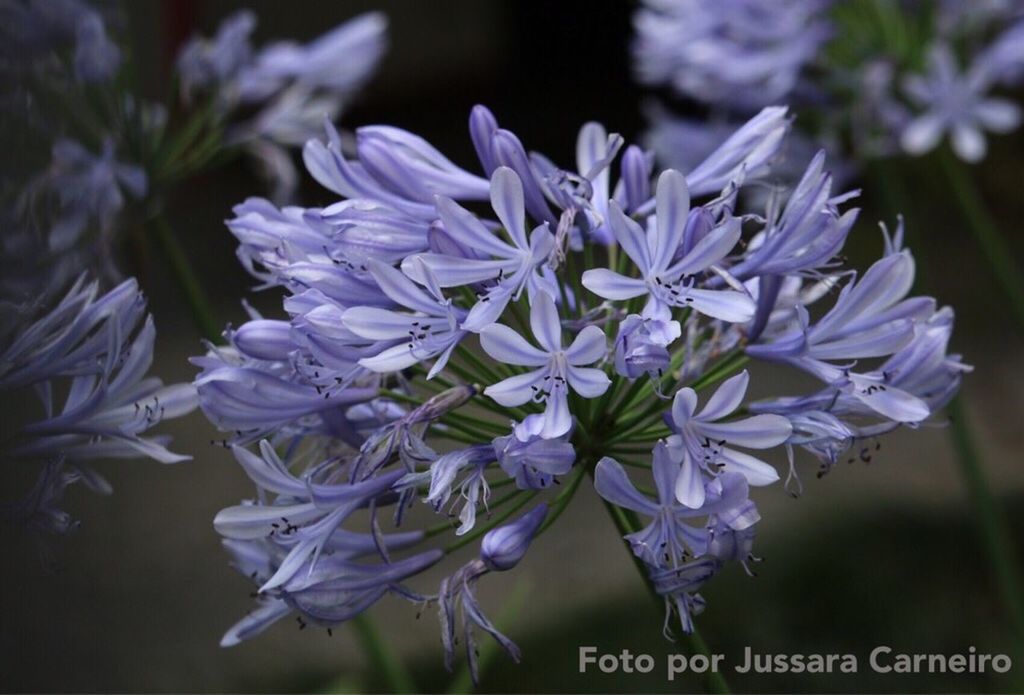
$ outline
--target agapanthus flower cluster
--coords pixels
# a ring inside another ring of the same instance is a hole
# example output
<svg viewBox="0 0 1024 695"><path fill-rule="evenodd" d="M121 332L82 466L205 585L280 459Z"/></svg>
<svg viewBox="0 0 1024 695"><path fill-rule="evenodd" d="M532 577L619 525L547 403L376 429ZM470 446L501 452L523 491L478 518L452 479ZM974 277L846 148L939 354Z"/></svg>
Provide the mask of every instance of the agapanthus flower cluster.
<svg viewBox="0 0 1024 695"><path fill-rule="evenodd" d="M229 343L195 359L200 404L257 488L253 497L220 513L214 522L241 571L255 580L260 608L229 631L224 644L233 644L292 614L299 624L334 628L390 593L439 608L448 665L457 641L457 614L474 676L473 628L489 633L517 660L520 652L484 614L473 589L486 574L519 564L531 540L552 527L587 478L620 519L627 542L684 632L704 605L700 588L728 564L749 564L759 514L749 491L778 482L777 465L790 455L789 489L799 488L796 457L806 451L824 473L840 460L875 448L880 434L935 418L958 387L964 365L946 350L953 314L927 297L909 297L915 262L902 243L902 224L884 241L883 255L863 275L845 266L840 252L859 212L848 205L857 193L835 190L822 153L810 158L798 186L771 195L762 214L737 213L737 196L773 164L790 123L785 107L765 107L692 169L654 172L652 155L594 122L580 128L574 164L560 165L527 147L482 105L470 112L469 132L479 163L464 169L416 134L388 125L356 129L354 154L344 150L334 128L304 146L306 168L338 200L324 208L277 207L263 199L248 199L226 224L239 241L238 258L262 287L282 290L284 316L258 316L224 333ZM819 384L811 392L759 400L749 398L750 362L806 373ZM420 573L480 538L480 555L452 572L435 592L413 588Z"/></svg>
<svg viewBox="0 0 1024 695"><path fill-rule="evenodd" d="M213 38L194 37L181 48L176 61L181 93L187 103L207 101L207 107L217 119L227 122L227 144L242 147L256 159L275 186L275 199L289 197L297 184L297 174L287 147L301 146L318 131L324 116L335 120L373 73L386 48L386 19L381 13L367 13L342 24L307 44L285 41L274 42L256 51L251 45L250 36L257 24L253 12L242 10L224 20Z"/></svg>
<svg viewBox="0 0 1024 695"><path fill-rule="evenodd" d="M738 123L763 106L784 102L798 108L815 141L847 142L853 160L903 153L915 156L929 152L947 137L955 153L966 162L979 161L987 152L985 133L1008 133L1020 125L1020 108L997 91L1019 86L1024 75L1024 8L1018 3L930 2L836 2L832 0L802 0L780 3L757 0L733 0L712 5L700 0L647 0L636 15L634 53L637 78L646 84L669 87L675 94L709 106L717 122ZM690 150L720 141L721 128L672 117L663 109L653 109L652 143L688 143L690 147L658 147L659 156L673 164L692 165Z"/></svg>
<svg viewBox="0 0 1024 695"><path fill-rule="evenodd" d="M240 151L253 156L273 188L275 200L289 197L296 186L295 149L318 131L325 115L336 119L372 74L386 47L386 20L379 14L362 15L307 44L279 41L255 51L248 42L256 17L245 11L228 18L213 41L196 37L181 48L175 73L177 92L166 104L131 93L123 76L131 70L116 39L125 20L113 5L74 0L39 2L11 0L0 3L0 31L5 37L0 64L4 82L4 144L15 153L0 176L0 194L5 201L4 222L21 253L31 247L33 260L47 273L62 272L59 284L67 286L84 268L113 283L121 279L118 243L128 229L147 225L175 183L226 162ZM13 273L33 276L38 268L14 268Z"/></svg>
<svg viewBox="0 0 1024 695"><path fill-rule="evenodd" d="M0 337L0 388L6 417L17 423L0 445L0 456L8 479L16 466L23 469L34 461L38 466L37 482L23 499L11 499L19 493L9 485L1 511L3 521L21 524L36 532L67 533L79 523L60 507L64 491L72 483L81 482L95 492L108 494L113 488L92 466L94 461L106 459L149 458L162 463L174 463L191 458L169 451L167 435L149 435L161 422L192 412L198 403L192 384L164 385L159 378L148 374L152 364L156 330L134 278L102 294L97 283L82 276L52 305L28 298L18 303L6 300L2 304L5 321Z"/></svg>

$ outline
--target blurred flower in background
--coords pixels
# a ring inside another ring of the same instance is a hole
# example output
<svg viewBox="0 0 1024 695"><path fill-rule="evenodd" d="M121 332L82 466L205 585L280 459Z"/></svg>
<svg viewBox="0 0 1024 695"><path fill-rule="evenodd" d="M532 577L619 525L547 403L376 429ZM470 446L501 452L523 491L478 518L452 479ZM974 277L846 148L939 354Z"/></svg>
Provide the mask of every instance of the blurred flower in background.
<svg viewBox="0 0 1024 695"><path fill-rule="evenodd" d="M858 163L902 152L917 156L932 150L943 137L949 137L959 158L974 163L985 156L984 130L1001 134L1017 128L1020 118L1018 107L992 93L1019 85L1024 65L1024 11L1014 3L945 3L803 0L778 4L759 0L735 0L711 6L700 0L647 0L634 17L636 37L633 47L636 77L646 85L667 87L674 94L706 105L715 119L738 122L762 106L785 103L799 112L798 128L817 142L843 143L843 155ZM652 110L654 133L672 130L687 134L694 143L722 141L698 120L675 124L675 117L662 110ZM664 163L685 167L687 147L666 147L657 135L651 139Z"/></svg>
<svg viewBox="0 0 1024 695"><path fill-rule="evenodd" d="M187 301L201 300L185 254L160 215L175 184L220 164L241 148L259 157L279 196L290 195L296 179L288 147L303 143L326 119L335 119L374 70L385 48L386 23L380 14L366 14L307 45L281 41L256 52L247 43L256 19L248 12L228 19L212 42L196 38L183 47L177 62L180 101L161 103L144 99L130 85L130 56L117 42L124 20L113 6L70 0L31 2L8 0L0 3L5 144L20 156L10 158L0 181L4 227L0 280L0 388L7 403L19 402L18 422L0 446L5 467L38 461L39 477L25 499L5 499L2 517L37 531L65 533L78 524L60 507L66 487L80 481L96 492L109 493L112 487L91 467L94 460L148 457L167 464L191 458L168 450L168 437L149 433L164 420L188 414L198 403L192 384L165 385L150 374L157 332L136 280L125 276L122 267L139 263L138 247L158 241L160 258L172 266Z"/></svg>

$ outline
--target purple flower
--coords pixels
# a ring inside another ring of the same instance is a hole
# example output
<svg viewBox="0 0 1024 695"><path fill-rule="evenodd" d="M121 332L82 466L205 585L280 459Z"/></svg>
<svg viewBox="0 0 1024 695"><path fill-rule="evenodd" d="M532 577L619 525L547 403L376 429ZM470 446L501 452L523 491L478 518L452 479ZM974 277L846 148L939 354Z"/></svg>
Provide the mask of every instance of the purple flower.
<svg viewBox="0 0 1024 695"><path fill-rule="evenodd" d="M525 288L532 300L540 290L549 288L538 270L552 252L554 240L546 224L539 225L527 236L522 184L517 174L507 167L498 167L492 176L490 188L491 204L513 244L506 243L468 211L446 198L437 198L438 213L448 236L457 243L492 257L488 259L468 258L432 253L414 255L403 261L403 271L420 282L426 281L422 269L432 271L441 287L463 286L478 283L489 283L463 322L462 329L478 333L498 319L510 301L517 300Z"/></svg>
<svg viewBox="0 0 1024 695"><path fill-rule="evenodd" d="M481 332L481 346L493 358L503 363L536 368L531 371L509 378L487 387L484 393L503 406L518 406L532 401L545 403L544 423L539 435L547 439L559 437L572 427L572 418L568 404L569 388L585 398L596 398L607 390L610 380L603 370L584 366L596 362L605 356L607 349L604 333L594 325L584 328L567 348L563 348L561 324L554 301L546 292L539 292L532 303L530 315L531 328L540 348L532 346L518 333L503 324L492 324Z"/></svg>
<svg viewBox="0 0 1024 695"><path fill-rule="evenodd" d="M543 489L549 487L559 477L569 472L576 459L576 452L569 440L569 432L557 438L546 438L542 436L545 424L545 417L541 415L530 415L514 427L511 434L493 439L493 444L496 458L503 471L515 480L519 489Z"/></svg>
<svg viewBox="0 0 1024 695"><path fill-rule="evenodd" d="M700 412L696 412L697 395L691 388L683 388L675 396L671 412L671 426L677 432L665 441L667 451L680 466L675 486L676 499L691 509L701 508L705 500L705 474L713 475L722 471L740 473L752 485L759 486L768 485L778 479L778 474L770 465L748 454L733 449L729 445L745 448L765 449L780 445L786 441L792 432L792 426L786 418L778 415L761 415L725 422L720 421L738 409L746 393L749 377L746 371L723 382Z"/></svg>
<svg viewBox="0 0 1024 695"><path fill-rule="evenodd" d="M382 292L398 304L416 312L415 314L400 313L387 309L371 307L354 307L345 311L341 318L347 328L360 337L385 342L386 348L376 356L360 358L361 365L375 372L391 372L400 370L439 355L429 373L428 379L442 370L453 352L466 333L458 328L466 315L465 311L453 305L451 300L445 298L433 273L427 268L421 268L417 275L425 280L426 290L420 288L399 271L385 264L370 260L369 269ZM396 345L390 345L395 340L402 341Z"/></svg>
<svg viewBox="0 0 1024 695"><path fill-rule="evenodd" d="M811 63L832 32L823 14L830 4L823 0L800 0L780 6L764 0L732 0L710 10L699 0L648 0L634 18L637 34L634 50L638 78L644 83L669 85L680 94L715 104L726 104L739 109L750 110L783 100L796 89L805 67Z"/></svg>
<svg viewBox="0 0 1024 695"><path fill-rule="evenodd" d="M665 443L659 442L654 449L652 470L657 490L657 500L651 500L638 491L618 462L608 456L598 462L595 472L595 488L606 501L652 519L648 526L625 537L635 553L644 563L657 592L666 598L666 625L672 607L678 612L683 632L693 632L692 615L701 612L705 601L695 592L719 570L724 562L734 560L745 563L749 556L755 525L760 519L757 509L748 497L747 481L742 475L727 472L707 481L703 504L697 510L677 502L675 490L680 468ZM692 521L705 517L704 526L698 526Z"/></svg>
<svg viewBox="0 0 1024 695"><path fill-rule="evenodd" d="M196 392L190 384L164 385L160 379L150 375L156 331L134 278L99 296L97 283L87 283L83 275L55 306L11 336L11 341L0 348L0 390L13 399L29 386L39 399L42 415L26 417L27 422L14 431L1 453L5 459L41 461L45 467L28 501L18 504L12 513L34 528L61 531L74 527L68 516L57 508L66 487L79 480L95 491L108 494L112 487L87 465L98 459L147 457L163 463L174 463L192 458L168 451L169 436L145 436L163 420L183 416L196 408Z"/></svg>
<svg viewBox="0 0 1024 695"><path fill-rule="evenodd" d="M53 159L50 170L42 181L44 189L56 196L61 212L49 233L49 243L52 250L61 252L76 243L83 234L90 223L97 223L104 232L125 205L123 190L140 199L147 191L147 176L141 167L115 161L113 140L105 139L101 155L94 155L77 142L61 138L54 144L52 153Z"/></svg>
<svg viewBox="0 0 1024 695"><path fill-rule="evenodd" d="M640 278L627 277L609 269L593 269L585 272L581 281L586 288L605 299L622 300L643 296L648 297L643 314L644 318L670 321L672 307L690 307L703 314L731 322L745 322L754 315L754 302L745 294L732 290L709 290L696 287L696 276L719 262L733 249L740 237L740 220L731 220L719 226L695 243L684 235L690 202L685 180L678 172L668 170L659 177L657 192L657 211L654 224L645 232L642 226L624 214L614 201L610 204L611 228L619 244L640 271ZM681 259L674 260L681 246L689 247Z"/></svg>
<svg viewBox="0 0 1024 695"><path fill-rule="evenodd" d="M213 87L235 79L252 58L251 35L256 25L256 16L249 10L239 10L222 21L215 36L210 40L195 36L184 45L177 56L176 63L184 93L188 96L197 90Z"/></svg>
<svg viewBox="0 0 1024 695"><path fill-rule="evenodd" d="M654 378L662 376L670 363L669 351L665 346L679 337L681 330L678 322L649 319L633 314L620 323L619 332L615 342L615 366L617 374L632 379L646 374Z"/></svg>
<svg viewBox="0 0 1024 695"><path fill-rule="evenodd" d="M493 571L507 571L515 567L522 559L547 516L548 510L547 505L541 504L515 521L489 531L484 537L481 543L480 556L486 567Z"/></svg>
<svg viewBox="0 0 1024 695"><path fill-rule="evenodd" d="M520 651L514 643L497 629L484 614L475 595L476 582L490 571L505 571L512 568L520 561L547 514L547 506L542 504L513 522L494 529L487 534L481 544L480 559L473 560L442 581L437 597L446 669L452 671L454 657L456 611L461 609L463 641L472 680L477 685L479 681L477 645L473 631L476 626L492 636L513 660L518 663L520 659Z"/></svg>
<svg viewBox="0 0 1024 695"><path fill-rule="evenodd" d="M412 488L429 481L429 487L424 501L428 503L438 512L450 501L458 476L465 474L458 486L459 496L452 505L452 510L462 501L462 507L458 516L460 524L455 534L463 535L471 530L475 524L478 504L482 501L485 507L490 497L490 488L484 474L486 467L495 461L495 452L490 445L482 444L447 453L437 458L426 472L407 474L397 482L397 488Z"/></svg>
<svg viewBox="0 0 1024 695"><path fill-rule="evenodd" d="M991 84L991 78L981 62L965 74L961 74L956 65L956 60L949 46L939 44L929 52L928 72L924 75L913 75L905 78L904 89L909 97L923 112L906 125L901 137L902 148L911 155L921 155L935 148L944 134L949 133L954 151L962 159L971 163L984 159L987 148L981 128L998 133L1010 132L1018 126L1021 120L1020 108L1006 100L985 96Z"/></svg>

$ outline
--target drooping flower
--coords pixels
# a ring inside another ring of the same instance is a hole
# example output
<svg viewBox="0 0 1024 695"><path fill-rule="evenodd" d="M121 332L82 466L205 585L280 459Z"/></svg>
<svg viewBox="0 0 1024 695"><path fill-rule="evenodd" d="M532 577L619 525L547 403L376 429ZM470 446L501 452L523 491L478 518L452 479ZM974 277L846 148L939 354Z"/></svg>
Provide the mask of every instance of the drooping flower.
<svg viewBox="0 0 1024 695"><path fill-rule="evenodd" d="M728 472L702 481L706 491L702 505L695 509L676 500L676 482L681 473L679 462L674 459L665 443L659 442L654 449L652 470L658 497L653 501L637 490L620 464L608 456L599 461L595 470L595 489L606 501L652 519L648 526L625 537L635 553L645 564L657 591L678 614L683 632L693 632L692 615L703 610L703 599L695 592L729 560L747 561L755 524L761 519L757 509L748 496L748 483L741 474ZM693 523L699 518L706 518L703 526Z"/></svg>
<svg viewBox="0 0 1024 695"><path fill-rule="evenodd" d="M506 571L515 567L522 558L548 513L548 506L541 504L515 521L491 530L481 542L480 558L472 561L442 581L437 599L439 608L446 669L452 671L456 638L456 611L461 610L463 642L473 683L479 683L477 646L473 632L474 626L490 634L517 664L520 659L520 650L512 641L499 631L484 614L475 595L475 588L479 579L491 571Z"/></svg>
<svg viewBox="0 0 1024 695"><path fill-rule="evenodd" d="M16 462L38 461L44 468L28 500L14 505L13 515L34 529L63 532L75 527L69 516L58 508L65 488L79 480L95 491L109 493L112 488L90 465L97 460L119 458L149 458L168 464L192 458L168 450L169 436L146 436L164 420L180 417L196 409L196 391L190 383L165 386L160 379L149 374L152 365L156 330L134 278L101 295L96 282L88 282L83 275L49 311L45 311L12 335L0 350L0 391L11 400L30 388L40 403L41 415L27 415L0 451L0 457Z"/></svg>

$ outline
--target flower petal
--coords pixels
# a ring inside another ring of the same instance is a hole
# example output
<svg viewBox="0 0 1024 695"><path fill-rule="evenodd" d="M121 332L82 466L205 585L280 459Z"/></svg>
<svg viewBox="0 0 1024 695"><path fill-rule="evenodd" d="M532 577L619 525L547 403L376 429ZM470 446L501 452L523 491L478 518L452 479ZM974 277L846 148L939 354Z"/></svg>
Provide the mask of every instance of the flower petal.
<svg viewBox="0 0 1024 695"><path fill-rule="evenodd" d="M584 327L566 350L564 354L569 365L578 366L591 364L603 358L607 352L606 336L599 326L591 325Z"/></svg>
<svg viewBox="0 0 1024 695"><path fill-rule="evenodd" d="M567 380L574 391L585 398L595 398L605 393L611 382L606 373L602 369L569 366L567 376Z"/></svg>
<svg viewBox="0 0 1024 695"><path fill-rule="evenodd" d="M644 515L653 517L659 514L658 506L652 501L643 495L637 490L620 464L610 457L604 457L598 463L595 470L594 481L595 488L600 496L608 502Z"/></svg>
<svg viewBox="0 0 1024 695"><path fill-rule="evenodd" d="M402 262L402 271L409 277L426 285L426 278L421 278L418 260L435 275L440 287L451 287L460 286L497 279L501 275L507 275L515 272L519 265L519 260L485 260L471 259L434 253L424 253L408 257Z"/></svg>
<svg viewBox="0 0 1024 695"><path fill-rule="evenodd" d="M693 422L692 427L708 438L717 441L723 440L729 444L748 448L765 449L780 445L786 441L792 433L792 425L788 419L779 415L763 414L730 422Z"/></svg>
<svg viewBox="0 0 1024 695"><path fill-rule="evenodd" d="M500 239L490 230L472 213L449 198L438 196L436 200L437 211L446 231L455 241L464 246L500 258L508 258L514 254L515 250Z"/></svg>
<svg viewBox="0 0 1024 695"><path fill-rule="evenodd" d="M693 417L697 404L697 397L696 393L692 388L684 387L677 392L674 398L671 412L673 421L677 427L682 428Z"/></svg>
<svg viewBox="0 0 1024 695"><path fill-rule="evenodd" d="M652 265L644 229L634 220L624 214L617 202L613 200L609 204L609 220L612 231L620 246L640 270L642 275L646 276L650 272Z"/></svg>
<svg viewBox="0 0 1024 695"><path fill-rule="evenodd" d="M531 329L538 343L549 353L559 352L562 348L561 334L562 330L558 312L553 299L548 293L541 291L533 299L530 314Z"/></svg>
<svg viewBox="0 0 1024 695"><path fill-rule="evenodd" d="M756 303L746 294L732 290L722 290L688 289L685 294L692 300L686 303L694 309L707 316L732 323L744 323L752 319L756 311Z"/></svg>
<svg viewBox="0 0 1024 695"><path fill-rule="evenodd" d="M603 298L620 301L630 299L645 294L647 290L646 283L640 279L626 277L608 269L599 268L585 271L582 277L582 285L595 294Z"/></svg>
<svg viewBox="0 0 1024 695"><path fill-rule="evenodd" d="M675 483L675 495L678 502L691 509L698 509L705 503L705 496L704 478L701 469L693 461L688 451L684 449L682 462Z"/></svg>
<svg viewBox="0 0 1024 695"><path fill-rule="evenodd" d="M559 437L567 433L572 427L572 416L569 410L568 395L564 388L556 387L548 396L544 413L544 424L540 435L547 440Z"/></svg>
<svg viewBox="0 0 1024 695"><path fill-rule="evenodd" d="M535 347L513 329L505 325L495 323L484 328L480 334L480 344L490 357L503 363L525 366L542 366L548 363L550 358L548 354Z"/></svg>
<svg viewBox="0 0 1024 695"><path fill-rule="evenodd" d="M483 392L502 406L518 406L530 401L536 392L534 388L546 375L547 370L541 369L514 376L487 387Z"/></svg>
<svg viewBox="0 0 1024 695"><path fill-rule="evenodd" d="M718 461L723 464L723 471L739 473L743 475L751 486L764 486L776 482L779 477L777 471L770 465L748 454L727 448L723 448Z"/></svg>
<svg viewBox="0 0 1024 695"><path fill-rule="evenodd" d="M503 166L497 168L491 178L490 195L493 209L516 245L524 251L528 248L525 226L524 196L522 183L515 171L508 167Z"/></svg>
<svg viewBox="0 0 1024 695"><path fill-rule="evenodd" d="M680 245L686 224L690 206L690 197L684 176L677 171L670 169L663 172L658 179L656 194L656 221L651 254L652 272L659 273L667 269Z"/></svg>
<svg viewBox="0 0 1024 695"><path fill-rule="evenodd" d="M730 414L738 408L744 397L749 383L749 373L745 370L723 382L709 400L698 416L699 421L712 422L720 419Z"/></svg>

